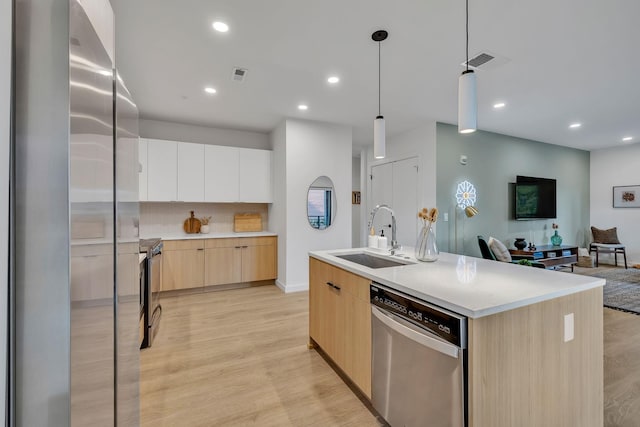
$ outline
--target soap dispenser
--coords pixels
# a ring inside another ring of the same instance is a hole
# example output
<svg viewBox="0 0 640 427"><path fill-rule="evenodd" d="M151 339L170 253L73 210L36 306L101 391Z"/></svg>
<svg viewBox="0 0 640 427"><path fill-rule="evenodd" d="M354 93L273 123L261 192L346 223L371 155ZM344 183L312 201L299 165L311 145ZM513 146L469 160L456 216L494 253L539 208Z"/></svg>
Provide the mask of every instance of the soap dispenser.
<svg viewBox="0 0 640 427"><path fill-rule="evenodd" d="M378 238L378 248L381 249L387 249L387 245L388 243L387 238L388 237L384 236L384 230L381 230L381 233L379 237Z"/></svg>

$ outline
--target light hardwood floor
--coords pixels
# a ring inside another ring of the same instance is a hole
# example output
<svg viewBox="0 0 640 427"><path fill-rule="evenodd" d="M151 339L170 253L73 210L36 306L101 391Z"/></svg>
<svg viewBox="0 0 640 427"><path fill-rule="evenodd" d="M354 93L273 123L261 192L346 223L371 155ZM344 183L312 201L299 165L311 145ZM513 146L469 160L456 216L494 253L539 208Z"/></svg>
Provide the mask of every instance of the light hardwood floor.
<svg viewBox="0 0 640 427"><path fill-rule="evenodd" d="M273 285L251 288L166 297L162 300L163 312L161 328L153 347L141 351L141 425L148 426L380 426L378 421L315 350L308 350L308 292L284 294ZM604 418L606 427L638 426L640 418L640 316L604 308Z"/></svg>
<svg viewBox="0 0 640 427"><path fill-rule="evenodd" d="M259 287L167 297L162 300L163 311L160 330L152 348L141 351L141 425L147 426L380 426L372 414L316 351L308 349L308 293L283 294L276 286L269 285Z"/></svg>

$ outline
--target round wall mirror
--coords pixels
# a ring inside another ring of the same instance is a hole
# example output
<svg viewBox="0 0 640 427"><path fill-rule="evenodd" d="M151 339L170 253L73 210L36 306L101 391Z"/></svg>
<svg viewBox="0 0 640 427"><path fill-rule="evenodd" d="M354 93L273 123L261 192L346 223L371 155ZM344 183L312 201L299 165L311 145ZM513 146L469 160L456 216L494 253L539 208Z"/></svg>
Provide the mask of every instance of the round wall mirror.
<svg viewBox="0 0 640 427"><path fill-rule="evenodd" d="M326 176L319 176L309 187L307 197L307 216L309 224L312 228L321 230L330 227L334 221L337 208L334 186L330 178Z"/></svg>

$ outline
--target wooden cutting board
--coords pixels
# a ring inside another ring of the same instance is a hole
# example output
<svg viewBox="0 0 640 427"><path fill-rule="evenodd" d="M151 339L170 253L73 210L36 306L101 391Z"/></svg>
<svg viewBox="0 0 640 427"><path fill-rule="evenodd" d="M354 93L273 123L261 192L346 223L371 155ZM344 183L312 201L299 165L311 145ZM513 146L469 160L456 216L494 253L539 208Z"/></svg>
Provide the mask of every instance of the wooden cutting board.
<svg viewBox="0 0 640 427"><path fill-rule="evenodd" d="M183 228L186 233L191 234L195 233L199 233L201 228L201 221L197 218L195 218L194 211L190 211L190 218L187 218L184 222Z"/></svg>
<svg viewBox="0 0 640 427"><path fill-rule="evenodd" d="M234 214L234 232L257 232L262 231L262 219L261 214L257 213L243 213L239 214Z"/></svg>

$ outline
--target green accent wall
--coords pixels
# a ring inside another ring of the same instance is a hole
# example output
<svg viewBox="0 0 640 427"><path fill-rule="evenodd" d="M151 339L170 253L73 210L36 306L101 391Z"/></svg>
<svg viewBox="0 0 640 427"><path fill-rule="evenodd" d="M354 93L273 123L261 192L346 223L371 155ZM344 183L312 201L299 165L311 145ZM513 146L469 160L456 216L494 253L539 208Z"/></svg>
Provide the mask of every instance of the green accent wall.
<svg viewBox="0 0 640 427"><path fill-rule="evenodd" d="M440 211L437 227L437 242L441 251L481 257L477 242L477 235L492 236L502 241L508 248L512 248L515 237L524 237L528 243L533 235L535 245L550 244L550 237L553 233L552 222L559 224L559 233L563 239L563 244L577 244L581 247L585 247L590 238L589 198L590 190L590 152L483 131L463 135L458 133L456 126L438 123L436 130L437 204ZM557 179L557 219L519 221L513 220L513 185L518 175ZM458 183L467 180L476 186L478 215L468 219L456 205L455 193ZM459 158L463 155L467 157L467 165L462 165ZM444 213L448 213L448 221L444 222Z"/></svg>

